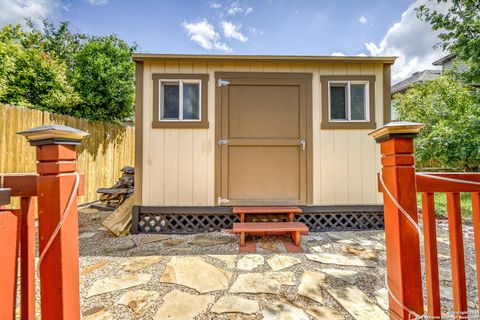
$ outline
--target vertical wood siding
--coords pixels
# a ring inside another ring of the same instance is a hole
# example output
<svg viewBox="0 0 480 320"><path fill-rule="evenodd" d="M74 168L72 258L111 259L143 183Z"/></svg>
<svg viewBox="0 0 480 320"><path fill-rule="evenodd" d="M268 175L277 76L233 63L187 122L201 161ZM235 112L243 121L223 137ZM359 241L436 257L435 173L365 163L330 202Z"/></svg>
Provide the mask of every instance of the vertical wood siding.
<svg viewBox="0 0 480 320"><path fill-rule="evenodd" d="M295 62L291 63L279 62L191 62L166 61L164 62L144 62L144 114L143 205L158 206L168 205L177 206L216 206L214 195L215 147L215 71L257 72L305 72L313 74L312 92L313 140L313 205L337 205L378 204L382 201L376 185L376 173L380 168L379 148L368 135L369 130L345 130L341 129L329 130L320 130L321 116L321 104L320 75L375 75L375 103L377 127L383 124L383 78L383 65L379 63L309 63ZM208 107L209 129L152 129L152 73L208 73L210 77L208 85Z"/></svg>
<svg viewBox="0 0 480 320"><path fill-rule="evenodd" d="M17 132L48 124L60 124L70 126L87 132L91 134L85 138L81 145L77 147L78 152L77 171L85 176L85 195L78 198L80 203L92 202L98 198L96 191L98 187L111 187L121 175L120 169L126 166L134 166L134 128L113 124L87 121L87 120L30 109L7 106L0 104L0 173L29 173L36 172L35 148L30 145L25 138L16 134Z"/></svg>

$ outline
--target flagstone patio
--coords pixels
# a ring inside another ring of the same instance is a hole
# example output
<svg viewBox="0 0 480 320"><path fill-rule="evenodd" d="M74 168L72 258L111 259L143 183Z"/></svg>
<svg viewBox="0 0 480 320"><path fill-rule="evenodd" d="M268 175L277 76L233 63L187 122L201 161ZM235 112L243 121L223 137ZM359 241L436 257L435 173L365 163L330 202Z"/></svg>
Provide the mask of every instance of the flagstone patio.
<svg viewBox="0 0 480 320"><path fill-rule="evenodd" d="M217 233L197 235L132 235L122 238L113 237L101 225L102 213L89 209L83 209L80 214L81 305L84 320L100 319L279 319L387 319L387 291L385 287L385 251L383 231L311 233L303 238L302 246L305 253L287 253L280 239L272 237L259 240L256 254L239 254L237 236ZM448 235L445 225L439 224L441 262L442 289L445 293L442 299L451 299L450 284L448 277ZM473 258L467 255L467 273L473 273ZM475 303L476 289L469 298ZM469 237L468 225L464 236Z"/></svg>

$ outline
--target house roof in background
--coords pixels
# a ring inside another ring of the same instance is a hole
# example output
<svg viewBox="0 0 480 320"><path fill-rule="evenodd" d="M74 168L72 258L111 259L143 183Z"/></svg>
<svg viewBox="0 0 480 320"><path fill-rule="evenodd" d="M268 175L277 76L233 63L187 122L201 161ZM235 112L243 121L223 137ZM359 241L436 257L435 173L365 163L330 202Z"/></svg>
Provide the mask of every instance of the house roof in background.
<svg viewBox="0 0 480 320"><path fill-rule="evenodd" d="M439 64L440 66L449 61L455 58L456 56L456 54L452 53L449 54L433 62L432 65L438 66Z"/></svg>
<svg viewBox="0 0 480 320"><path fill-rule="evenodd" d="M413 73L412 76L409 77L393 85L391 89L391 93L392 95L399 92L403 92L410 86L415 83L419 82L430 81L435 79L441 75L441 70L423 70L425 71L417 72Z"/></svg>
<svg viewBox="0 0 480 320"><path fill-rule="evenodd" d="M289 55L215 55L193 54L161 54L139 53L134 53L132 57L134 61L174 60L187 60L210 61L266 61L270 62L277 61L289 61L312 62L320 62L324 61L335 62L353 62L372 61L381 62L389 64L393 64L397 57L393 56L311 56Z"/></svg>

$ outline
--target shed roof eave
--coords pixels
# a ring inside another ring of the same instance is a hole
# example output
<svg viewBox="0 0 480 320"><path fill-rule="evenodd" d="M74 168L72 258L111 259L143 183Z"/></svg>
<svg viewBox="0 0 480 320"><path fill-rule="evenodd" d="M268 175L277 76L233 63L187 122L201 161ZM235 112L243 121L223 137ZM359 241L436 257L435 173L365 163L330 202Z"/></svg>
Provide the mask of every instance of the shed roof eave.
<svg viewBox="0 0 480 320"><path fill-rule="evenodd" d="M216 55L194 54L158 54L138 53L134 53L132 57L134 61L144 61L167 60L182 60L215 61L275 61L279 62L284 61L323 62L321 61L340 62L351 62L374 61L390 64L394 63L397 57L393 56L311 56L289 55Z"/></svg>

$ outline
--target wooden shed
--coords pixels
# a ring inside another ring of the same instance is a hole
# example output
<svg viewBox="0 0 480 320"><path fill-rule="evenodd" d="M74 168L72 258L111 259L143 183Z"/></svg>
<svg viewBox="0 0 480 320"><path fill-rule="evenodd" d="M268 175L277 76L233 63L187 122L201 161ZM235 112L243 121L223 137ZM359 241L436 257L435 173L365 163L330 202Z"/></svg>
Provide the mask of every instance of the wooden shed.
<svg viewBox="0 0 480 320"><path fill-rule="evenodd" d="M366 134L390 120L391 65L395 62L395 57L198 55L158 54L133 54L136 65L136 126L135 201L133 231L154 232L166 232L173 228L180 232L186 228L183 220L196 221L201 232L226 226L232 221L231 208L238 205L295 205L303 208L305 221L310 214L315 223L329 229L326 220L342 221L350 219L353 229L367 228L368 222L379 225L384 222L381 216L381 197L377 189L376 173L380 168L380 153L374 140Z"/></svg>

